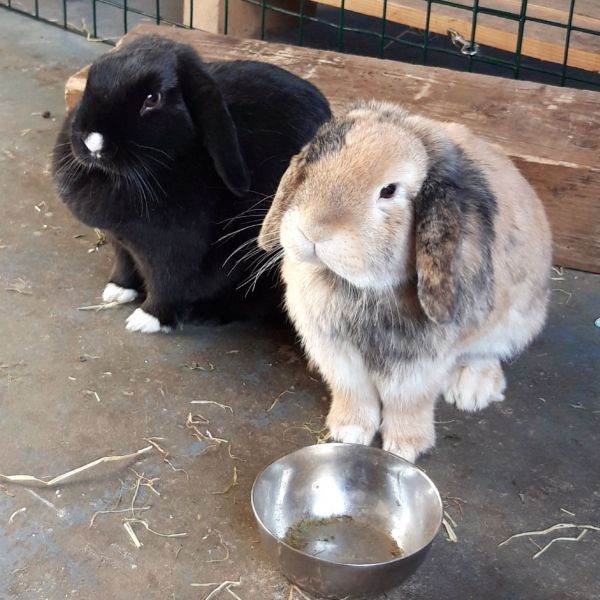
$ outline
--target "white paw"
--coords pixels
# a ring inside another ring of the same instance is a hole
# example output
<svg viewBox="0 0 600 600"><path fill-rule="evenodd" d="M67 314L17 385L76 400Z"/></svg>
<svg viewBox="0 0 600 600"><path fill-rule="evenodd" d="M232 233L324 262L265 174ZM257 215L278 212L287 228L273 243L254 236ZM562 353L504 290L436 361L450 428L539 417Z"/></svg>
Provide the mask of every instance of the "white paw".
<svg viewBox="0 0 600 600"><path fill-rule="evenodd" d="M370 445L374 437L376 432L371 429L367 429L358 425L346 425L338 426L328 425L332 440L339 442L366 445Z"/></svg>
<svg viewBox="0 0 600 600"><path fill-rule="evenodd" d="M382 447L383 449L412 463L414 463L422 450L417 449L417 448L408 444L401 444L399 445L393 441L385 440L384 438Z"/></svg>
<svg viewBox="0 0 600 600"><path fill-rule="evenodd" d="M103 302L116 302L123 304L131 302L137 298L138 292L133 289L124 288L113 283L108 283L103 290L102 297Z"/></svg>
<svg viewBox="0 0 600 600"><path fill-rule="evenodd" d="M457 369L449 386L444 395L445 400L451 404L455 404L458 409L471 412L486 408L490 403L504 400L504 391L506 387L506 382L499 361L487 361L470 364Z"/></svg>
<svg viewBox="0 0 600 600"><path fill-rule="evenodd" d="M129 331L135 331L145 333L170 332L171 328L167 326L162 326L159 320L155 317L146 312L141 308L137 308L126 320L126 329Z"/></svg>

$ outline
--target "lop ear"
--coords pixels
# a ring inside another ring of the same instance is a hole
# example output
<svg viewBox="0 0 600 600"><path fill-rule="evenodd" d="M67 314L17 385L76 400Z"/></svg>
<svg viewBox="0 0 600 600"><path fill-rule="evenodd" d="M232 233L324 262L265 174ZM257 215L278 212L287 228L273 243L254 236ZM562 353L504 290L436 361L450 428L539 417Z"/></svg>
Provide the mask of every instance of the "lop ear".
<svg viewBox="0 0 600 600"><path fill-rule="evenodd" d="M205 146L213 161L217 172L232 193L240 197L244 196L250 189L250 177L240 149L236 128L228 109L215 82L206 70L200 58L191 47L181 46L178 52L178 75L183 97L197 132L201 135Z"/></svg>
<svg viewBox="0 0 600 600"><path fill-rule="evenodd" d="M281 222L285 212L289 206L299 185L304 177L305 159L305 150L302 151L293 157L279 184L278 188L271 206L262 224L258 239L258 244L260 248L266 251L272 251L280 242L280 236Z"/></svg>
<svg viewBox="0 0 600 600"><path fill-rule="evenodd" d="M420 192L415 201L415 226L416 266L418 281L418 297L425 314L433 321L440 324L447 323L453 319L457 306L457 256L461 235L461 201L459 188L450 178L431 172L425 180Z"/></svg>

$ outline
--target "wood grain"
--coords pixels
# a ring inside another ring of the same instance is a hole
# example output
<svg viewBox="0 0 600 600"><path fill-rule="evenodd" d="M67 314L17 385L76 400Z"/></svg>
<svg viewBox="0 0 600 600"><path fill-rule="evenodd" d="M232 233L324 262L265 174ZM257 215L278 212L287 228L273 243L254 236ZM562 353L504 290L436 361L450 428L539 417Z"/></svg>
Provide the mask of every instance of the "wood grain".
<svg viewBox="0 0 600 600"><path fill-rule="evenodd" d="M504 149L536 189L546 206L553 230L555 263L566 266L600 273L600 93L570 89L377 59L215 35L199 31L142 25L126 35L125 42L143 34L156 33L193 45L206 61L252 59L276 64L308 79L324 91L336 111L356 98L374 98L401 103L409 109L436 119L460 122L470 127L473 131ZM66 85L67 105L71 108L75 106L83 90L86 74L84 69L72 77Z"/></svg>

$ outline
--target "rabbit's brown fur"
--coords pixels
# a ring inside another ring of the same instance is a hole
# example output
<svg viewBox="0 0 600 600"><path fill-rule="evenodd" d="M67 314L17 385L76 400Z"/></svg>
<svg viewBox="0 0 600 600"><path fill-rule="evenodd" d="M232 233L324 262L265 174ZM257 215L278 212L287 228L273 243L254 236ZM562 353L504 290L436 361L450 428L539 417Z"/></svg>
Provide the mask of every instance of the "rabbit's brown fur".
<svg viewBox="0 0 600 600"><path fill-rule="evenodd" d="M311 359L318 367L332 390L332 405L327 423L335 440L368 444L380 429L385 448L410 460L434 444L433 408L439 394L463 410L476 410L503 398L505 382L500 363L521 351L542 328L547 307L547 278L551 257L550 231L541 202L523 177L501 150L478 138L462 125L441 123L410 115L395 105L373 102L360 104L322 127L309 145L291 161L261 232L260 245L267 250L281 244L284 250L282 273L286 288L286 305ZM392 199L381 198L380 190L392 182L397 187Z"/></svg>

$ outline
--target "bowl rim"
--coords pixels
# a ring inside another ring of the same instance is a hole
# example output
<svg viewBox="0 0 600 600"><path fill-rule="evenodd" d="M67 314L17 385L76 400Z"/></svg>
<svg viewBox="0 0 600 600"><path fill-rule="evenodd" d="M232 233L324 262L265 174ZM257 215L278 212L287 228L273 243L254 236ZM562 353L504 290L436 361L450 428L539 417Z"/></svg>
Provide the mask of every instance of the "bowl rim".
<svg viewBox="0 0 600 600"><path fill-rule="evenodd" d="M251 505L254 516L261 528L266 532L279 544L296 554L322 563L339 566L365 569L371 567L380 567L392 565L407 560L421 552L430 545L438 534L443 521L443 502L439 490L433 481L423 469L403 458L380 448L359 444L336 442L329 442L324 444L313 444L301 447L274 460L264 467L257 475L253 483L250 494ZM374 452L390 456L397 460L405 463L416 470L429 484L435 495L439 504L439 521L432 536L423 544L411 553L386 561L374 563L348 563L334 561L310 554L290 545L274 534L265 524L258 514L254 500L256 486L267 469L283 459L307 450L326 446L333 447L357 447L369 452Z"/></svg>

